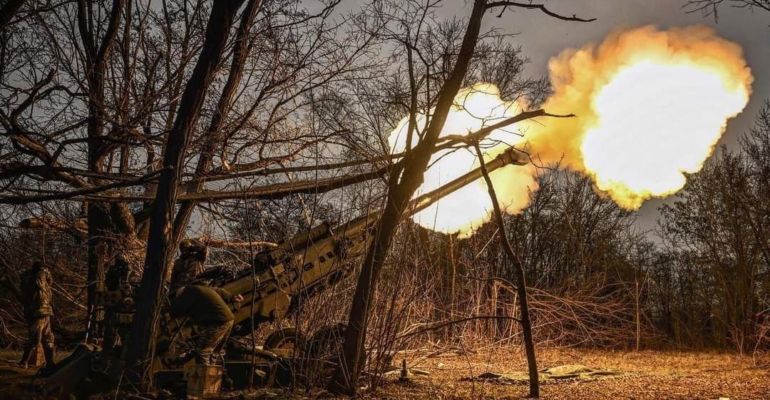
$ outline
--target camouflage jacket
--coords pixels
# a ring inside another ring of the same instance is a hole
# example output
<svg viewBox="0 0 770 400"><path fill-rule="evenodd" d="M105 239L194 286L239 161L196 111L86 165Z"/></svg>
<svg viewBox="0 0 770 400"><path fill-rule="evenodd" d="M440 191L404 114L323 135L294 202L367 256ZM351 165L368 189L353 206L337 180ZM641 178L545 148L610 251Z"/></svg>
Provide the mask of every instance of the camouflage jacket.
<svg viewBox="0 0 770 400"><path fill-rule="evenodd" d="M23 297L25 313L28 318L33 317L41 317L53 315L52 302L52 289L51 291L52 277L50 271L46 268L42 268L37 271L31 269L25 272L21 276L21 289Z"/></svg>

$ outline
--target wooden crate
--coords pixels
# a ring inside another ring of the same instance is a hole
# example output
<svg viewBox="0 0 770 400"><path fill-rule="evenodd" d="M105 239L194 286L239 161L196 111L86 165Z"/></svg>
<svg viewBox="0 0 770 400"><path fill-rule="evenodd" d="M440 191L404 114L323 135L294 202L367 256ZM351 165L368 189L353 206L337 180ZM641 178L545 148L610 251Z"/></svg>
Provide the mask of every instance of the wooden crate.
<svg viewBox="0 0 770 400"><path fill-rule="evenodd" d="M191 396L200 397L208 397L218 395L221 389L223 373L223 367L216 365L194 365L186 368L187 390L187 394Z"/></svg>

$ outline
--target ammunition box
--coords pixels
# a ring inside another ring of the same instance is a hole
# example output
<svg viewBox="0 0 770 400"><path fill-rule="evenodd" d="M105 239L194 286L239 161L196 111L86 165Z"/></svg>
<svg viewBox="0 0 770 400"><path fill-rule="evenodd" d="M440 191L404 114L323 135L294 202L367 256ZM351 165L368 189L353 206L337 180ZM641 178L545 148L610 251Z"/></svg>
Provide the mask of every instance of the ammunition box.
<svg viewBox="0 0 770 400"><path fill-rule="evenodd" d="M210 397L218 395L221 391L221 387L223 374L223 367L216 365L194 365L187 368L185 371L187 382L187 394L191 396L202 397Z"/></svg>

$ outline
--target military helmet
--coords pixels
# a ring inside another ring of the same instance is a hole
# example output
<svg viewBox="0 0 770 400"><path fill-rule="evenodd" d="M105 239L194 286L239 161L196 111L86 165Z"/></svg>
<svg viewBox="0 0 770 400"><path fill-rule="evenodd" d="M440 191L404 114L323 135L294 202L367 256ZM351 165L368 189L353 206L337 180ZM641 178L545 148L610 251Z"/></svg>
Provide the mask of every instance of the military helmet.
<svg viewBox="0 0 770 400"><path fill-rule="evenodd" d="M191 244L192 241L188 239L183 239L179 244L179 249L181 252L185 252L186 251L191 247L192 243Z"/></svg>
<svg viewBox="0 0 770 400"><path fill-rule="evenodd" d="M125 268L129 268L130 264L127 258L124 254L119 254L115 259L114 264L116 267Z"/></svg>
<svg viewBox="0 0 770 400"><path fill-rule="evenodd" d="M196 251L202 252L207 250L207 246L200 241L195 239L184 239L179 243L179 248L182 253L186 253Z"/></svg>

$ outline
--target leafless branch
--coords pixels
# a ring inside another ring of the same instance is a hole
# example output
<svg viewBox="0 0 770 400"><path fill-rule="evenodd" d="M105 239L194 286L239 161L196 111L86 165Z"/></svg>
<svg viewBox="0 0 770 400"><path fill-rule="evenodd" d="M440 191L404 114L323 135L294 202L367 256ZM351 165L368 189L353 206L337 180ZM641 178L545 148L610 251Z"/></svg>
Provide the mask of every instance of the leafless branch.
<svg viewBox="0 0 770 400"><path fill-rule="evenodd" d="M582 22L591 22L596 20L596 18L586 19L580 18L573 14L571 17L562 15L551 11L543 4L524 3L508 1L500 1L496 2L487 3L487 9L491 9L499 7L504 7L499 16L501 16L506 7L515 7L529 9L535 9L539 10L547 15L560 20Z"/></svg>

